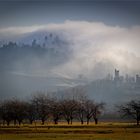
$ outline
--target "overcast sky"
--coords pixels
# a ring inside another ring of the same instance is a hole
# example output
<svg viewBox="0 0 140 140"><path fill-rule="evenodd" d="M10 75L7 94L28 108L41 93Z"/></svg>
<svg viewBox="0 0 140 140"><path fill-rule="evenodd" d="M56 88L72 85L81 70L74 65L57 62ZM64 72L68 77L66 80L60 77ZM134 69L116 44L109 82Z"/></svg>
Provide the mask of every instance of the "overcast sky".
<svg viewBox="0 0 140 140"><path fill-rule="evenodd" d="M91 74L95 71L95 75L101 75L98 70L95 70L93 61L95 61L102 64L102 67L105 67L103 63L104 60L107 60L106 64L112 66L111 70L116 66L123 71L127 71L131 73L138 73L140 69L139 65L140 51L139 42L140 30L140 1L136 0L97 0L32 0L0 0L0 40L14 38L16 42L21 35L25 33L27 34L33 32L32 37L30 37L31 41L38 32L46 31L47 32L53 32L59 36L63 34L63 40L69 41L69 44L74 43L70 46L76 51L74 60L72 57L71 62L67 62L65 66L61 66L60 72L62 69L67 72L70 70L70 67L73 68L73 73L85 73L86 69L90 65ZM78 65L81 60L83 66L81 69ZM92 62L89 65L89 56ZM130 59L129 63L128 63L127 59ZM107 69L108 72L110 69Z"/></svg>
<svg viewBox="0 0 140 140"><path fill-rule="evenodd" d="M128 0L130 1L124 0L0 0L0 28L12 26L22 26L37 25L51 23L61 23L65 21L66 20L78 20L95 21L102 22L109 25L130 26L135 25L139 25L140 23L140 1L136 0Z"/></svg>
<svg viewBox="0 0 140 140"><path fill-rule="evenodd" d="M27 58L24 56L22 61L16 59L10 66L11 59L5 62L3 58L0 62L0 70L6 74L0 73L3 77L0 81L0 91L5 97L9 96L10 92L17 94L23 89L25 90L31 88L30 93L32 90L45 89L47 84L38 82L38 78L53 78L51 77L60 78L74 79L82 74L85 78L92 80L105 77L109 73L113 73L115 68L120 70L122 75L127 73L134 76L140 72L140 22L140 1L136 0L117 0L119 1L111 0L0 0L0 41L11 37L18 41L19 37L24 42L27 38L33 40L36 35L40 36L41 32L52 33L56 36L59 36L62 41L66 41L69 45L68 46L73 50L73 54L70 54L71 57L53 67L48 68L49 66L44 65L48 59L42 59L34 58L29 64L28 60L23 61ZM27 80L26 77L37 77L37 85L33 84L34 79ZM55 84L60 85L66 84L65 80L63 83L52 81L51 86ZM29 84L26 83L32 80L32 89ZM75 86L75 82L69 84L69 86ZM23 38L22 37L23 33L27 34ZM46 79L49 84L50 79ZM4 68L8 67L8 71ZM17 77L21 75L21 79ZM12 75L10 80L10 76L8 74Z"/></svg>

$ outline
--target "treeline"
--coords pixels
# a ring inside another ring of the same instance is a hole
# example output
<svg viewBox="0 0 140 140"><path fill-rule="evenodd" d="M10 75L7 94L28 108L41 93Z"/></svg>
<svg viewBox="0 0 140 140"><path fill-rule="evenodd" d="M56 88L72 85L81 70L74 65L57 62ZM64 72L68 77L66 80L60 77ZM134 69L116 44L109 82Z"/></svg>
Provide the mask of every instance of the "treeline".
<svg viewBox="0 0 140 140"><path fill-rule="evenodd" d="M19 125L24 122L27 121L31 124L37 121L41 121L42 126L47 120L51 120L54 124L58 124L59 120L63 121L65 120L68 124L72 124L73 120L82 122L80 124L84 124L85 121L87 125L92 120L94 120L96 125L98 122L98 118L104 109L104 103L96 103L94 100L90 99L86 96L81 94L79 95L73 94L73 96L62 96L61 98L43 93L40 93L33 95L30 100L26 101L21 100L17 99L13 99L5 100L0 103L0 117L3 124L4 126L5 124L9 125L13 122L16 126L17 122Z"/></svg>

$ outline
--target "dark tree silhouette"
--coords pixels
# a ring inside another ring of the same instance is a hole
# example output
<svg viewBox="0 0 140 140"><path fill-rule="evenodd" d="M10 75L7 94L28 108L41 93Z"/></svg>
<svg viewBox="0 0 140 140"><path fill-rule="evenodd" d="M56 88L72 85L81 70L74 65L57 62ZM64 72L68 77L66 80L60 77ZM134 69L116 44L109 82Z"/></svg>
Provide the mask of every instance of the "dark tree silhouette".
<svg viewBox="0 0 140 140"><path fill-rule="evenodd" d="M0 109L1 107L1 117L3 120L3 124L5 124L5 121L9 127L10 122L13 120L13 114L11 106L11 102L7 100L2 103Z"/></svg>
<svg viewBox="0 0 140 140"><path fill-rule="evenodd" d="M95 122L95 124L98 124L98 119L100 115L104 109L105 103L97 103L94 105L93 112L93 118Z"/></svg>
<svg viewBox="0 0 140 140"><path fill-rule="evenodd" d="M41 119L42 123L43 126L48 117L49 113L49 104L50 100L49 99L45 93L40 92L35 95L33 97L32 101L35 106L38 118Z"/></svg>
<svg viewBox="0 0 140 140"><path fill-rule="evenodd" d="M51 99L49 109L51 111L49 111L52 118L54 122L54 124L58 124L58 122L62 115L62 112L60 103L56 98L52 98L54 99Z"/></svg>
<svg viewBox="0 0 140 140"><path fill-rule="evenodd" d="M77 102L73 99L65 99L61 101L61 106L60 104L62 112L62 113L64 117L68 124L72 123L70 124L72 124L73 119L76 112Z"/></svg>
<svg viewBox="0 0 140 140"><path fill-rule="evenodd" d="M86 116L85 115L85 103L87 99L87 96L86 96L82 94L78 96L77 101L77 112L76 110L77 114L77 118L80 120L81 124L84 124L84 120Z"/></svg>
<svg viewBox="0 0 140 140"><path fill-rule="evenodd" d="M87 124L89 124L89 122L93 115L94 109L95 106L94 101L88 99L86 100L85 101L84 105L85 109L84 107L86 119L87 120Z"/></svg>
<svg viewBox="0 0 140 140"><path fill-rule="evenodd" d="M19 125L20 125L25 118L26 114L26 103L17 99L10 99L12 100L7 100L2 103L1 108L1 115L3 120L6 121L7 125L9 125L11 121L14 121L15 126L17 121L18 121Z"/></svg>
<svg viewBox="0 0 140 140"><path fill-rule="evenodd" d="M34 102L28 102L26 105L26 116L30 123L31 125L33 122L33 120L34 122L37 117L36 114L37 114L35 106L33 103Z"/></svg>
<svg viewBox="0 0 140 140"><path fill-rule="evenodd" d="M67 94L60 99L59 97L53 95L52 97L47 95L43 92L37 92L34 96L33 95L31 100L26 102L18 99L12 99L6 100L0 103L0 118L5 124L5 121L8 126L12 121L16 125L17 121L19 125L25 120L29 120L30 124L31 124L36 120L40 120L43 125L48 118L49 118L53 120L54 124L58 124L59 119L64 119L66 120L68 124L72 124L73 120L76 119L80 120L80 121L82 125L86 119L87 124L89 124L89 121L94 119L96 125L98 122L98 118L104 108L104 104L102 103L96 103L92 100L90 99L84 94L85 92L83 89L79 88L78 89L74 88L66 92ZM137 124L139 124L140 116L140 112L139 108L140 102L136 102L132 101L131 103L127 104L127 106L121 106L121 110L126 114L130 114L137 119Z"/></svg>
<svg viewBox="0 0 140 140"><path fill-rule="evenodd" d="M138 126L140 122L140 101L133 101L133 100L123 105L119 106L119 110L122 115L122 117L130 116L131 117L136 120Z"/></svg>

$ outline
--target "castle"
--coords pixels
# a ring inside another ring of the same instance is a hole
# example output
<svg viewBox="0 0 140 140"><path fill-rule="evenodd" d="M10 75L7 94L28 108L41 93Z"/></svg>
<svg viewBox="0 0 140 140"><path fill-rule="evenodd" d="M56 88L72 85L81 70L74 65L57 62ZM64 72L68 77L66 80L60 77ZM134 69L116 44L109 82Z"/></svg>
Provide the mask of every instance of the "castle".
<svg viewBox="0 0 140 140"><path fill-rule="evenodd" d="M127 73L124 79L124 76L120 76L119 70L115 69L114 75L114 79L113 79L116 84L121 84L123 82L124 83L131 84L135 84L136 87L140 87L140 77L137 73L136 77L128 76L128 75Z"/></svg>

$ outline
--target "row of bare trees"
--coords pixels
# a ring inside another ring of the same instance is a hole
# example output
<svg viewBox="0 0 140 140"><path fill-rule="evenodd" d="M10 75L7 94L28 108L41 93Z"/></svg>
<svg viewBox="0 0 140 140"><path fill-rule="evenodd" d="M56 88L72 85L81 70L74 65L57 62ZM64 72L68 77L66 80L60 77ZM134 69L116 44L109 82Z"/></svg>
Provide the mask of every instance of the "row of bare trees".
<svg viewBox="0 0 140 140"><path fill-rule="evenodd" d="M100 115L104 108L104 103L95 103L95 102L84 95L76 96L73 94L72 98L68 96L60 98L49 96L45 94L41 93L32 96L32 98L28 101L22 101L18 99L14 99L4 100L0 105L0 117L4 124L6 123L8 125L13 122L16 126L16 123L20 124L25 120L29 122L31 124L39 119L43 125L48 119L53 121L55 125L56 124L61 120L61 121L66 120L68 124L72 124L73 120L80 121L82 125L85 121L88 125L91 119L95 121L95 124L97 124L99 115Z"/></svg>

